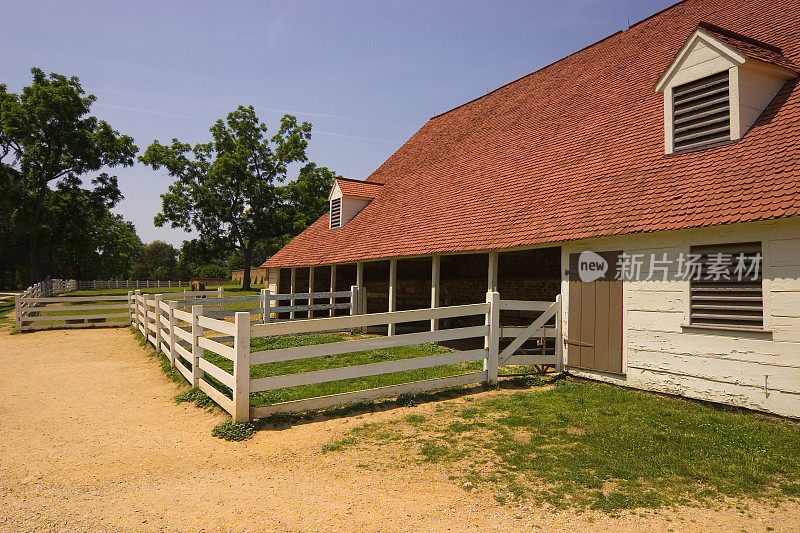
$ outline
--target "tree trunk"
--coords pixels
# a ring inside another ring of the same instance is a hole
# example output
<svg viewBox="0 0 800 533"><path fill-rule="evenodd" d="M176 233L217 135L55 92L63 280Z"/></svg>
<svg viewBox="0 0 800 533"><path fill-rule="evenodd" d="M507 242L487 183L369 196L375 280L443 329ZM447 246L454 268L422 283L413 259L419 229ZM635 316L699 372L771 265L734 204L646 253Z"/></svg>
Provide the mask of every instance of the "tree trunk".
<svg viewBox="0 0 800 533"><path fill-rule="evenodd" d="M40 277L39 254L39 235L44 199L47 187L46 184L40 190L37 196L37 202L31 231L30 248L30 284L32 285L41 281Z"/></svg>
<svg viewBox="0 0 800 533"><path fill-rule="evenodd" d="M242 251L243 255L243 273L242 290L251 290L251 275L250 275L252 259L252 248L248 246Z"/></svg>

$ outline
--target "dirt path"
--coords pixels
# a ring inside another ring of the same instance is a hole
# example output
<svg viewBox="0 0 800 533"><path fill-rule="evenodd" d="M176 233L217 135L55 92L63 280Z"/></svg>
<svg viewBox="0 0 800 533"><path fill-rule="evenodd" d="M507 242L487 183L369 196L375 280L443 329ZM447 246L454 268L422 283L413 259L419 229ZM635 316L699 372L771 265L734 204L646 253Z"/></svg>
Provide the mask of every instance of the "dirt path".
<svg viewBox="0 0 800 533"><path fill-rule="evenodd" d="M398 418L433 408L431 404L364 415L361 419L335 419L299 425L288 429L258 432L252 440L234 444L211 437L210 428L225 417L172 401L179 387L168 381L125 328L75 331L47 331L13 336L0 331L0 525L1 530L225 531L374 530L386 531L475 530L619 530L681 531L686 530L755 531L800 529L800 508L772 509L750 504L749 512L684 509L643 518L631 515L614 520L599 514L552 513L541 509L523 509L498 506L489 495L468 493L447 479L447 472L419 467L381 472L359 467L361 458L354 452L321 453L321 447L357 423Z"/></svg>

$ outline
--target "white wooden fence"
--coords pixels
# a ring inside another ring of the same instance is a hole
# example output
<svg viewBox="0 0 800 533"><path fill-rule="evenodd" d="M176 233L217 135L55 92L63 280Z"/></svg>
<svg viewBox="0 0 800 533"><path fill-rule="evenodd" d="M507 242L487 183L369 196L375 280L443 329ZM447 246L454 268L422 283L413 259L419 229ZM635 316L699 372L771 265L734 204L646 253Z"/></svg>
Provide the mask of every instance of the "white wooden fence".
<svg viewBox="0 0 800 533"><path fill-rule="evenodd" d="M69 282L61 280L48 280L30 288L22 295L16 297L15 305L16 317L16 331L21 332L49 329L111 327L123 327L131 324L132 316L130 309L131 295L69 296L53 296L62 292L74 290ZM220 297L224 295L223 288L211 291L174 293L167 294L167 298L176 300L201 296L215 296Z"/></svg>
<svg viewBox="0 0 800 533"><path fill-rule="evenodd" d="M489 292L485 303L358 315L358 287L339 293L310 293L274 296L263 290L260 297L200 298L182 301L167 300L165 295L131 294L130 306L132 322L154 347L166 354L172 364L191 385L202 390L237 421L263 417L276 412L294 412L323 408L355 402L484 382L496 383L500 364L552 364L560 368L561 342L560 299L555 302L501 301L498 292ZM483 369L456 375L250 408L250 393L469 362L483 361ZM251 379L250 366L255 365L343 354L368 350L462 340L483 339L483 347L429 356ZM484 324L306 346L251 352L251 340L256 338L363 329L370 326L389 326L401 323L461 318L483 316ZM500 328L500 310L540 311L539 316L528 326L520 328ZM347 296L350 315L285 321L272 321L281 313L335 311L344 307L336 300ZM555 338L555 355L513 355L529 338ZM232 373L220 368L207 357L208 352L231 361ZM275 305L271 302L290 300L328 300L328 304ZM501 352L501 336L514 339ZM221 383L225 388L218 388L213 382Z"/></svg>
<svg viewBox="0 0 800 533"><path fill-rule="evenodd" d="M136 289L145 288L190 287L190 282L186 281L156 280L71 280L76 284L76 288L71 290L93 290L108 289L131 288Z"/></svg>

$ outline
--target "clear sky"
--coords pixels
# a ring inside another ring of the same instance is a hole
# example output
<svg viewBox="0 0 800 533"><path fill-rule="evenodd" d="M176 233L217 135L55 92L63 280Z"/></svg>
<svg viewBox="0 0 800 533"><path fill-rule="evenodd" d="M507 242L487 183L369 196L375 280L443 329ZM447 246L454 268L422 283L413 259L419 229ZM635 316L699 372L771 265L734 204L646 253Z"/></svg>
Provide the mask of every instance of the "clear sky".
<svg viewBox="0 0 800 533"><path fill-rule="evenodd" d="M197 1L74 1L2 0L0 42L0 81L15 93L31 81L30 67L79 77L85 89L99 98L92 111L122 133L133 136L141 151L155 139L168 143L173 136L188 142L206 142L210 125L240 104L254 105L260 118L273 130L282 114L289 112L314 125L309 158L349 178L365 179L429 118L554 61L675 3L671 0L444 1ZM145 243L159 238L177 245L189 236L178 229L155 228L152 221L170 177L140 165L116 170L125 199L117 210L135 225Z"/></svg>

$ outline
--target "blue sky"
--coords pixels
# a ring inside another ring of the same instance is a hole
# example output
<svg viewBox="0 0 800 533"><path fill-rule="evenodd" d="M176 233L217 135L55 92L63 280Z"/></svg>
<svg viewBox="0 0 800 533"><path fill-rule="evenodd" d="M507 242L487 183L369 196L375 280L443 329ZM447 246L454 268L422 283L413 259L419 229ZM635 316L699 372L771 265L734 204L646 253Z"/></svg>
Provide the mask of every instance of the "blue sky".
<svg viewBox="0 0 800 533"><path fill-rule="evenodd" d="M284 112L314 124L309 158L347 177L364 179L432 116L456 106L571 53L674 3L670 0L455 1L246 1L226 2L188 1L3 1L3 22L0 34L0 81L16 92L30 82L30 66L80 78L85 89L99 98L92 111L120 131L134 137L141 151L155 139L167 142L174 137L191 142L206 141L210 124L240 104L254 105L261 119L273 129ZM158 238L177 245L189 236L179 230L153 227L152 219L160 207L159 195L167 189L169 177L140 165L116 171L125 199L117 210L135 225L145 243Z"/></svg>

